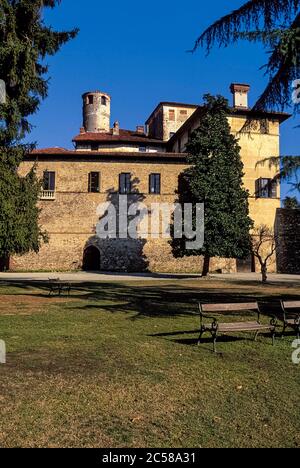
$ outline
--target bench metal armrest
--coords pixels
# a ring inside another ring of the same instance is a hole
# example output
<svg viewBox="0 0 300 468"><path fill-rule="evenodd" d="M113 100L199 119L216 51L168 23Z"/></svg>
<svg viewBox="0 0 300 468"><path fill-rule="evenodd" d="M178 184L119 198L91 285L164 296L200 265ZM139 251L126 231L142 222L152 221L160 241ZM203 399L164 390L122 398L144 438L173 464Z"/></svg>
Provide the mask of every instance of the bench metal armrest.
<svg viewBox="0 0 300 468"><path fill-rule="evenodd" d="M206 321L204 320L208 320L212 321L210 323L212 329L214 329L218 328L218 320L215 316L203 313L201 306L201 304L199 304L200 318L200 326L201 328L205 326L204 322Z"/></svg>

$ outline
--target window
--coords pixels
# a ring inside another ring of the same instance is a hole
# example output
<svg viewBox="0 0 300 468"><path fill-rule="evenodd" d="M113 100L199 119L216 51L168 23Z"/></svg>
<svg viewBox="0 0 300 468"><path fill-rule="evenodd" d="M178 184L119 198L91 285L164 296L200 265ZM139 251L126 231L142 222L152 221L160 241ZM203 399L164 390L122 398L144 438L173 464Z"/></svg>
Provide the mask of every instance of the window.
<svg viewBox="0 0 300 468"><path fill-rule="evenodd" d="M98 151L99 149L99 144L97 143L91 143L91 150L94 151Z"/></svg>
<svg viewBox="0 0 300 468"><path fill-rule="evenodd" d="M108 105L107 104L107 98L104 96L102 96L101 99L101 104L104 106Z"/></svg>
<svg viewBox="0 0 300 468"><path fill-rule="evenodd" d="M277 181L273 179L267 178L261 178L256 181L256 197L259 198L277 198Z"/></svg>
<svg viewBox="0 0 300 468"><path fill-rule="evenodd" d="M91 95L89 95L88 98L88 104L92 105L94 102L94 97Z"/></svg>
<svg viewBox="0 0 300 468"><path fill-rule="evenodd" d="M55 176L56 176L55 172L44 171L43 184L43 190L46 191L55 191Z"/></svg>
<svg viewBox="0 0 300 468"><path fill-rule="evenodd" d="M89 174L89 180L88 191L91 193L99 193L100 191L100 173L98 172L92 172L90 173Z"/></svg>
<svg viewBox="0 0 300 468"><path fill-rule="evenodd" d="M180 110L180 114L183 115L187 115L187 110Z"/></svg>
<svg viewBox="0 0 300 468"><path fill-rule="evenodd" d="M161 175L159 174L150 174L149 179L149 193L152 194L160 194L161 192Z"/></svg>
<svg viewBox="0 0 300 468"><path fill-rule="evenodd" d="M260 133L263 134L269 134L269 121L267 119L263 119L261 120L260 121Z"/></svg>
<svg viewBox="0 0 300 468"><path fill-rule="evenodd" d="M175 110L169 110L169 120L171 121L175 121Z"/></svg>
<svg viewBox="0 0 300 468"><path fill-rule="evenodd" d="M143 153L147 152L147 147L142 146L140 147L139 148L139 152L143 152Z"/></svg>
<svg viewBox="0 0 300 468"><path fill-rule="evenodd" d="M121 173L119 177L119 193L122 194L127 194L131 193L131 174L129 173Z"/></svg>

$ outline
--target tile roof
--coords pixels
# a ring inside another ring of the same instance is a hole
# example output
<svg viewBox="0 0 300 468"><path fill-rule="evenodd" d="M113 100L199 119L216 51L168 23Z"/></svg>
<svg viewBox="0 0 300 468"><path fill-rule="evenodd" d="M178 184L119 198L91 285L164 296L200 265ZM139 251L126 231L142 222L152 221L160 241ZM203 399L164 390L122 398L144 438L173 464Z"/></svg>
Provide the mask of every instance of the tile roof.
<svg viewBox="0 0 300 468"><path fill-rule="evenodd" d="M49 147L51 148L35 149L31 152L34 154L64 154L69 152L70 151L66 149L61 147Z"/></svg>
<svg viewBox="0 0 300 468"><path fill-rule="evenodd" d="M120 129L119 135L114 135L112 132L108 133L94 133L88 132L82 133L73 138L73 142L132 142L149 144L160 145L165 145L166 143L162 140L150 138L145 134L134 131Z"/></svg>

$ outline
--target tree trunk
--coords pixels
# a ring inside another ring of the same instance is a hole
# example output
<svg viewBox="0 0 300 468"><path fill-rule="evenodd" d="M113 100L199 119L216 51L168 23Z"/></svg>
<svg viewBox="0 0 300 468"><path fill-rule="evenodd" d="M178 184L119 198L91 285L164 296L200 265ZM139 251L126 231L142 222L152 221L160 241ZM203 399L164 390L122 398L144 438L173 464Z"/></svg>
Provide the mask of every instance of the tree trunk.
<svg viewBox="0 0 300 468"><path fill-rule="evenodd" d="M3 255L5 256L0 257L0 271L3 272L8 271L9 269L9 258L8 254L7 256Z"/></svg>
<svg viewBox="0 0 300 468"><path fill-rule="evenodd" d="M262 265L261 269L262 277L262 281L265 285L266 284L268 279L267 272L267 267L266 265Z"/></svg>
<svg viewBox="0 0 300 468"><path fill-rule="evenodd" d="M210 269L210 257L206 255L205 254L204 261L202 275L202 277L207 277L209 273Z"/></svg>

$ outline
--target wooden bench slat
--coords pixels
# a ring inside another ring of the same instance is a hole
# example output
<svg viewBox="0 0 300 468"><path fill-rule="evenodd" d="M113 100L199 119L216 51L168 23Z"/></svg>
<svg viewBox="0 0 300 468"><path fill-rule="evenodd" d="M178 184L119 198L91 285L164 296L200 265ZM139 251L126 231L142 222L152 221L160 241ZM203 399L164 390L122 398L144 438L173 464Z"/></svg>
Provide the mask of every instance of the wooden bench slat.
<svg viewBox="0 0 300 468"><path fill-rule="evenodd" d="M257 303L237 303L233 304L203 304L201 305L203 312L213 312L242 311L253 310L257 311L258 307Z"/></svg>
<svg viewBox="0 0 300 468"><path fill-rule="evenodd" d="M299 308L300 310L300 301L284 301L283 304L286 309L292 309Z"/></svg>
<svg viewBox="0 0 300 468"><path fill-rule="evenodd" d="M220 324L218 330L222 332L223 331L233 332L242 331L248 331L267 330L271 328L271 326L270 325L266 325L260 324L257 322L246 322L242 323L227 323L229 324L224 323Z"/></svg>

